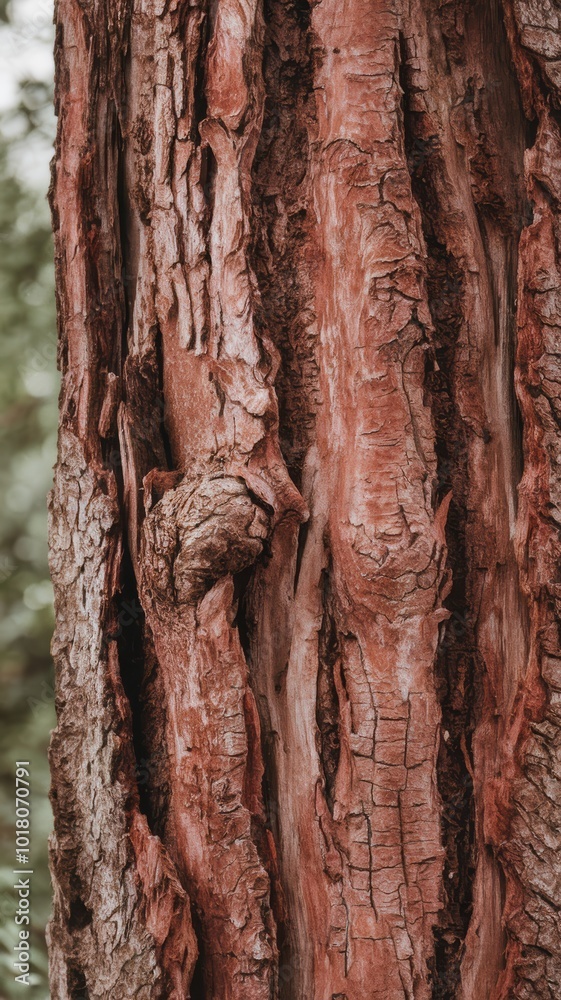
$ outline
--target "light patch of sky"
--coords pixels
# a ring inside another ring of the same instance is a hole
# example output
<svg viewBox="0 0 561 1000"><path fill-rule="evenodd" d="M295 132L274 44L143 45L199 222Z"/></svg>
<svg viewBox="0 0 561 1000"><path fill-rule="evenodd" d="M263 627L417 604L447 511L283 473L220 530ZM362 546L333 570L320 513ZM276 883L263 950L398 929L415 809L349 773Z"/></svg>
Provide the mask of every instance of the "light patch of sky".
<svg viewBox="0 0 561 1000"><path fill-rule="evenodd" d="M19 142L18 137L21 133L21 125L10 113L18 104L21 83L28 80L50 83L53 78L54 70L52 49L54 36L52 0L10 0L10 23L0 26L0 114L2 118L1 130L11 143L13 157L17 157L17 169L22 179L46 191L49 181L49 164L52 153L51 142L38 130L26 137L25 142ZM54 112L47 123L47 131L54 135Z"/></svg>

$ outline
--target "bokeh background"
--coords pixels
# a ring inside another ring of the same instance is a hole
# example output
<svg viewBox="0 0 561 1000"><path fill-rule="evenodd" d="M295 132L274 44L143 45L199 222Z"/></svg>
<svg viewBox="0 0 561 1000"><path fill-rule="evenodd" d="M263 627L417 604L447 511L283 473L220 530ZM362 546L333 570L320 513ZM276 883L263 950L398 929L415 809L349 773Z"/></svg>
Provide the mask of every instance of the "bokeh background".
<svg viewBox="0 0 561 1000"><path fill-rule="evenodd" d="M49 645L53 627L52 590L48 577L46 503L56 451L56 418L58 386L51 233L47 195L55 123L52 108L53 6L48 0L0 0L0 682L0 1000L25 997L31 1000L46 1000L49 996L44 929L50 910L50 886L47 862L47 841L51 826L48 787L47 743L54 723L54 697ZM32 984L29 989L14 982L13 947L16 940L14 876L15 858L14 764L18 758L32 762Z"/></svg>

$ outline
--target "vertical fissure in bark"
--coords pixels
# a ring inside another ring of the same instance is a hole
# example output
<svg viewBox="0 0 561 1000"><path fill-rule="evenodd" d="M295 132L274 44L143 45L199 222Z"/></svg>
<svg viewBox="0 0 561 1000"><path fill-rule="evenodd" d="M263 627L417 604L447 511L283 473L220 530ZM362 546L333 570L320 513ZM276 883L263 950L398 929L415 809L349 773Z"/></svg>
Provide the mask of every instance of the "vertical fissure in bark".
<svg viewBox="0 0 561 1000"><path fill-rule="evenodd" d="M124 692L130 707L131 743L134 754L134 767L140 810L145 815L152 833L156 832L151 807L149 785L149 777L151 768L149 750L144 737L142 716L143 686L145 671L145 622L144 613L140 604L136 582L126 538L124 538L119 590L114 599L119 670Z"/></svg>
<svg viewBox="0 0 561 1000"><path fill-rule="evenodd" d="M235 576L234 581L234 589L233 604L235 615L233 622L233 626L237 629L242 649L247 660L249 659L251 647L251 629L252 625L247 606L247 596L251 583L254 572L254 567L249 567Z"/></svg>
<svg viewBox="0 0 561 1000"><path fill-rule="evenodd" d="M318 260L312 242L313 221L310 210L310 169L311 141L315 128L315 104L309 0L264 0L265 40L263 61L264 115L252 170L253 227L250 257L258 288L255 316L257 334L273 344L276 370L275 387L279 409L278 443L291 478L299 489L305 489L305 460L315 441L315 423L319 400L317 348L313 279ZM296 531L287 523L279 525L272 536L270 558L255 569L246 593L252 617L247 654L261 722L264 770L263 791L266 820L276 857L271 874L271 897L277 930L279 997L288 1000L298 995L300 969L304 961L294 934L297 917L291 903L283 841L283 814L289 802L278 759L285 737L280 720L287 712L287 677L290 641L289 606L276 603L293 601L309 542L309 524L306 519ZM271 642L278 645L271 662ZM281 592L275 597L277 582L281 583Z"/></svg>
<svg viewBox="0 0 561 1000"><path fill-rule="evenodd" d="M328 567L322 574L321 590L323 611L321 628L318 634L318 664L316 718L317 722L318 752L323 773L326 801L333 815L335 784L341 755L340 732L341 718L335 671L341 657L338 633L331 602Z"/></svg>
<svg viewBox="0 0 561 1000"><path fill-rule="evenodd" d="M307 0L265 0L264 9L266 37L263 60L263 73L265 88L264 117L253 166L253 203L254 223L251 256L259 291L255 318L257 330L270 338L279 354L279 366L275 384L279 405L279 443L291 477L300 488L305 454L313 439L318 397L317 334L313 326L313 254L310 235L309 194L310 135L315 117L314 106L311 39L309 30L310 6ZM305 534L305 524L300 529Z"/></svg>
<svg viewBox="0 0 561 1000"><path fill-rule="evenodd" d="M166 407L164 395L163 372L163 349L162 334L158 324L155 325L154 336L155 370L157 379L156 401L157 407L156 411L159 415L156 444L154 448L155 455L159 458L160 464L151 466L146 470L147 474L155 469L162 472L176 471L170 437L166 425Z"/></svg>
<svg viewBox="0 0 561 1000"><path fill-rule="evenodd" d="M78 966L73 964L69 964L67 972L67 984L69 1000L89 1000L90 996L87 986L86 978L83 970Z"/></svg>
<svg viewBox="0 0 561 1000"><path fill-rule="evenodd" d="M206 65L208 54L208 45L211 34L211 22L216 11L216 2L210 0L210 4L204 0L200 5L202 18L198 32L198 46L193 68L193 114L190 138L196 147L200 147L201 143L200 125L207 117L208 106L206 86ZM201 173L201 181L204 187L204 173L202 168ZM189 65L185 61L185 72L189 73ZM189 8L186 9L185 17L189 18Z"/></svg>
<svg viewBox="0 0 561 1000"><path fill-rule="evenodd" d="M414 193L422 213L427 255L429 299L435 330L435 362L426 379L437 437L440 489L448 485L453 494L447 524L448 560L453 582L446 604L452 616L444 627L437 666L443 719L438 774L443 805L442 824L447 860L444 883L446 903L436 929L435 990L438 996L453 997L460 988L470 997L495 990L505 966L503 955L507 942L503 915L509 890L500 845L505 828L499 820L512 793L512 773L502 746L511 726L510 710L527 663L529 626L514 544L518 488L523 471L521 418L514 390L516 338L516 277L519 237L530 216L521 183L527 130L517 83L509 59L507 40L499 4L466 6L463 30L425 4L429 41L421 46L429 75L439 63L447 68L433 84L434 102L418 101L418 87L410 90L409 163ZM416 80L417 63L410 58L410 73Z"/></svg>
<svg viewBox="0 0 561 1000"><path fill-rule="evenodd" d="M513 794L513 770L507 747L512 731L512 711L525 677L530 651L530 632L527 600L522 584L515 543L518 511L518 490L523 470L520 412L514 391L518 249L521 232L529 220L527 200L522 181L527 130L518 84L511 63L500 4L477 4L465 23L468 52L475 50L482 84L466 93L466 125L477 141L470 144L469 178L477 225L472 230L481 243L480 285L491 312L481 338L483 366L478 378L484 417L482 428L486 454L482 467L475 440L470 443L469 602L475 613L476 659L474 731L472 743L473 770L476 776L476 876L474 882L474 904L462 964L462 985L467 994L500 991L500 982L510 977L509 941L505 915L506 898L516 890L512 873L507 871L501 843L510 836L508 816ZM492 499L493 511L487 510L483 490Z"/></svg>
<svg viewBox="0 0 561 1000"><path fill-rule="evenodd" d="M171 448L166 430L163 388L161 334L157 327L154 332L153 349L140 358L130 352L130 329L135 306L139 266L138 254L131 244L131 201L127 181L125 147L122 129L127 127L127 96L125 92L116 144L118 160L116 175L117 204L123 279L123 319L117 388L113 399L106 464L115 476L120 504L121 552L119 588L114 600L115 635L118 653L117 661L124 692L130 708L131 744L134 755L134 783L138 798L138 808L146 820L151 834L161 836L161 803L169 789L169 760L163 750L162 740L156 738L157 725L147 718L147 706L150 702L150 685L160 672L139 594L136 544L142 512L137 499L131 504L131 475L142 476L156 467L164 471L172 468ZM123 73L126 79L130 68L128 45L125 49ZM160 724L159 736L164 734L165 724Z"/></svg>
<svg viewBox="0 0 561 1000"><path fill-rule="evenodd" d="M195 907L192 908L192 922L197 941L198 949L198 957L193 972L189 990L189 1000L206 1000L207 994L205 988L205 969L208 964L208 957L205 952L205 945L200 918Z"/></svg>
<svg viewBox="0 0 561 1000"><path fill-rule="evenodd" d="M252 837L263 865L269 876L271 893L271 907L275 920L275 929L278 948L278 922L283 920L283 894L280 886L272 817L280 805L279 799L272 796L264 750L261 729L256 720L257 700L252 665L252 643L255 624L251 611L250 593L257 566L251 566L234 577L234 591L233 604L235 611L233 626L237 629L241 646L248 666L248 682L251 694L244 699L244 718L248 742L248 766L245 777L243 801L251 816ZM259 562L267 561L269 554L265 543L264 552Z"/></svg>
<svg viewBox="0 0 561 1000"><path fill-rule="evenodd" d="M117 352L112 369L106 377L107 390L100 419L100 432L104 467L115 478L120 508L120 557L119 578L111 612L112 630L109 635L110 640L116 641L117 653L116 662L125 697L129 701L130 743L133 755L132 779L134 794L138 796L138 807L147 820L150 831L154 832L148 785L147 748L144 740L142 721L142 693L145 668L145 617L140 601L129 542L128 512L124 494L123 464L127 459L121 451L117 422L118 409L126 396L133 392L153 405L152 386L142 388L141 379L127 380L128 330L133 309L136 280L129 243L129 213L122 128L126 120L126 91L121 106L117 107L113 101L109 102L111 119L110 144L115 152L115 211L114 228L118 240L121 269L120 293L122 305L122 325L119 337L115 337ZM133 434L143 434L145 416L134 430ZM126 76L126 55L122 65L123 80ZM122 48L127 51L127 43L124 39Z"/></svg>
<svg viewBox="0 0 561 1000"><path fill-rule="evenodd" d="M216 158L210 146L206 145L201 151L201 162L200 181L204 197L206 202L209 224L211 224L214 213L214 204L215 186L217 171L217 163ZM209 332L205 332L201 338L202 344L206 344ZM194 346L191 342L190 347Z"/></svg>
<svg viewBox="0 0 561 1000"><path fill-rule="evenodd" d="M208 107L207 94L205 82L209 40L211 36L212 9L216 5L210 4L210 9L203 9L202 14L203 19L199 29L198 49L193 71L193 112L192 123L189 137L193 144L194 149L199 151L200 161L200 176L199 181L206 209L205 236L207 242L205 258L208 265L211 261L208 245L208 232L212 223L214 212L215 185L218 167L216 158L210 144L202 144L200 127L207 117ZM201 336L201 346L207 346L209 334L208 323L205 323ZM193 349L195 345L193 330L188 348Z"/></svg>
<svg viewBox="0 0 561 1000"><path fill-rule="evenodd" d="M437 774L441 805L442 841L446 851L443 878L445 898L435 929L435 953L432 965L434 1000L452 1000L456 995L460 980L460 958L471 914L475 851L473 785L469 760L473 724L475 643L472 612L468 605L466 585L468 555L466 549L468 461L465 428L455 399L453 377L458 340L463 320L463 278L460 266L435 233L432 219L438 216L440 208L433 180L438 144L435 134L424 138L417 127L418 116L411 109L405 39L401 36L400 81L403 93L403 112L405 147L413 194L420 209L427 255L427 290L434 330L433 350L427 354L425 385L430 400L435 436L437 471L435 503L439 505L451 494L446 526L447 564L451 574L452 586L443 604L451 616L442 625L435 667L437 690L442 714Z"/></svg>

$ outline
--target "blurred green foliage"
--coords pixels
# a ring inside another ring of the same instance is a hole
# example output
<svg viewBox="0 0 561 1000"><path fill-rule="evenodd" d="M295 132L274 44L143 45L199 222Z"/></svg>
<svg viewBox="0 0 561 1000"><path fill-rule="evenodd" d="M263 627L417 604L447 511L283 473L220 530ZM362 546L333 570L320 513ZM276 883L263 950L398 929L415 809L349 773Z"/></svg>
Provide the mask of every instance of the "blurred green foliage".
<svg viewBox="0 0 561 1000"><path fill-rule="evenodd" d="M26 152L49 159L53 128L50 84L40 80L21 80L16 105L0 117L0 674L2 682L0 717L0 998L7 1000L24 995L33 1000L45 1000L49 996L44 931L50 908L50 885L47 862L47 839L51 824L48 790L47 742L54 723L53 682L49 646L53 627L52 590L48 576L46 531L46 495L50 487L55 456L58 387L51 233L46 193L25 179L18 165ZM28 989L14 982L13 947L16 940L14 875L15 860L15 760L30 760L32 803L32 986ZM10 20L10 5L0 2L0 24Z"/></svg>

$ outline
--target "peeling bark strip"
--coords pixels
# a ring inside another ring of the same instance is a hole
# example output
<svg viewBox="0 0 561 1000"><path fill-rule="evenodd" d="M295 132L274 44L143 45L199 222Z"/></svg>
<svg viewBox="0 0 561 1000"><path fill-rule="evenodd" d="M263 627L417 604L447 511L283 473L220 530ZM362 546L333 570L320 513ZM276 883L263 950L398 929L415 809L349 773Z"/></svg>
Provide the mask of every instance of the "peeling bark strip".
<svg viewBox="0 0 561 1000"><path fill-rule="evenodd" d="M56 57L59 124L52 197L63 379L58 463L51 500L51 562L56 594L58 725L51 743L54 909L49 928L52 996L59 1000L164 1000L491 1000L556 998L561 980L560 751L559 467L561 302L561 17L554 6L525 0L347 0L190 0L58 0Z"/></svg>

